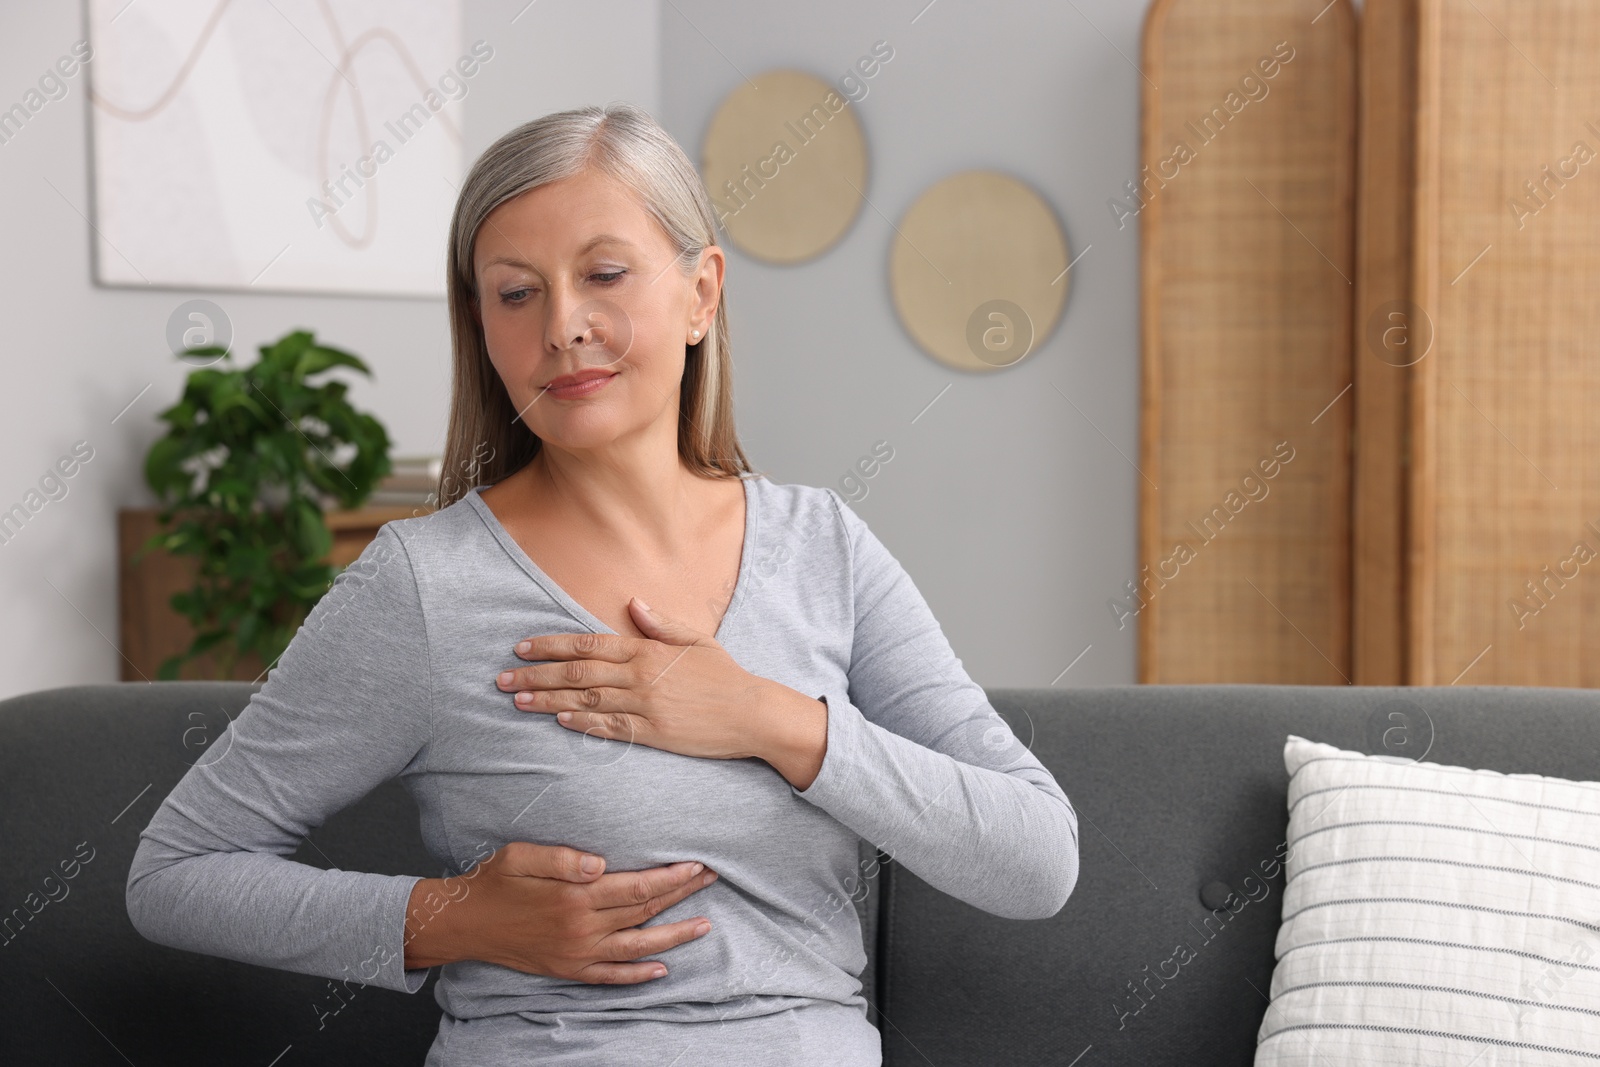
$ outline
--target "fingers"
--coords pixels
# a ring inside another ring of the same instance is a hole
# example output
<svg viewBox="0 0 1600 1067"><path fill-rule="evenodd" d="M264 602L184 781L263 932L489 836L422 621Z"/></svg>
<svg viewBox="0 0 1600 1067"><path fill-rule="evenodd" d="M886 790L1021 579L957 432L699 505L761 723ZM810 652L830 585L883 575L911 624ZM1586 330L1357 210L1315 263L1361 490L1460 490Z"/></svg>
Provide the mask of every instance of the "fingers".
<svg viewBox="0 0 1600 1067"><path fill-rule="evenodd" d="M519 694L518 709L527 712L554 713L564 728L583 735L631 744L637 741L646 745L645 732L651 724L645 717L622 712L603 712L567 709L564 705L566 701L551 694L539 694L538 705L525 704L521 699L525 694ZM602 693L598 688L580 691L586 694Z"/></svg>
<svg viewBox="0 0 1600 1067"><path fill-rule="evenodd" d="M594 963L583 969L572 977L577 980L592 984L634 984L665 976L665 967L657 962L638 963Z"/></svg>
<svg viewBox="0 0 1600 1067"><path fill-rule="evenodd" d="M636 904L629 904L607 909L602 912L604 919L615 929L637 926L647 921L693 893L711 884L717 877L716 872L707 869L678 887Z"/></svg>
<svg viewBox="0 0 1600 1067"><path fill-rule="evenodd" d="M596 946L594 952L604 957L604 961L590 966L599 968L614 967L643 969L641 980L655 976L650 972L665 966L653 960L639 964L630 964L611 961L636 960L644 956L657 954L702 936L710 931L710 922L702 917L651 927L622 929L602 939ZM626 970L622 973L639 973L634 970Z"/></svg>
<svg viewBox="0 0 1600 1067"><path fill-rule="evenodd" d="M571 882L591 882L603 876L605 858L566 846L550 845L514 841L502 846L500 852L505 874L558 879ZM592 866L592 870L585 869L585 862Z"/></svg>
<svg viewBox="0 0 1600 1067"><path fill-rule="evenodd" d="M516 644L515 651L520 658L534 660L590 659L623 662L632 657L644 640L623 635L590 633L568 633L530 637Z"/></svg>
<svg viewBox="0 0 1600 1067"><path fill-rule="evenodd" d="M578 689L599 687L626 688L633 680L635 672L626 663L583 659L574 659L503 670L496 678L497 687L506 692L518 692L527 690Z"/></svg>
<svg viewBox="0 0 1600 1067"><path fill-rule="evenodd" d="M704 865L698 862L682 861L674 864L644 870L610 873L595 881L589 898L593 907L599 909L643 904L653 898L680 888L701 873Z"/></svg>

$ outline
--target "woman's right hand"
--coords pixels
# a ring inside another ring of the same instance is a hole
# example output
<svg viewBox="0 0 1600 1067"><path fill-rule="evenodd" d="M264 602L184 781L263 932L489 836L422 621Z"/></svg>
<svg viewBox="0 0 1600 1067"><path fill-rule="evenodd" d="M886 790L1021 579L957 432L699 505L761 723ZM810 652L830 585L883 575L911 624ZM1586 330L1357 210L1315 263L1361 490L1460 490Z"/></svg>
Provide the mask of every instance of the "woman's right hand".
<svg viewBox="0 0 1600 1067"><path fill-rule="evenodd" d="M405 968L425 968L465 959L476 959L521 971L597 984L631 984L663 976L667 969L657 961L632 962L701 936L711 928L704 916L641 929L640 924L715 880L717 874L689 861L637 871L604 873L604 859L572 848L513 841L502 846L464 875L420 880L411 892L405 926ZM579 862L585 859L601 861L595 873L584 872Z"/></svg>

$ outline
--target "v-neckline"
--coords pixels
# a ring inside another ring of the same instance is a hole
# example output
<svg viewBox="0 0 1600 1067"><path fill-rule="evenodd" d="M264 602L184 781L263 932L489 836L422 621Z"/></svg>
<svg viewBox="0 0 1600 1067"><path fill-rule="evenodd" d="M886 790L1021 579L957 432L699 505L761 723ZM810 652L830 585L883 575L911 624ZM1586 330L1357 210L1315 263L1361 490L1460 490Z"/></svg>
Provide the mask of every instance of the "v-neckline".
<svg viewBox="0 0 1600 1067"><path fill-rule="evenodd" d="M487 528L511 558L540 586L577 621L595 632L617 635L615 631L584 607L537 565L505 528L493 511L481 498L481 491L487 486L474 486L464 497L477 512ZM757 493L751 483L763 475L749 474L740 476L745 498L744 534L734 591L713 636L719 643L723 642L730 623L746 598L758 527Z"/></svg>

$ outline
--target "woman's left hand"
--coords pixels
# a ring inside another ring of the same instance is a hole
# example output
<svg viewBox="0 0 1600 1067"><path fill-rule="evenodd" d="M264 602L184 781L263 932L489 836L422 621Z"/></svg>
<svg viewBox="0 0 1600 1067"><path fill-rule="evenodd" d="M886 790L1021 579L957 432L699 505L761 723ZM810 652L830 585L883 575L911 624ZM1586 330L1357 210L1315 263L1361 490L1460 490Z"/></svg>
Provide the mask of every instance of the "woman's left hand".
<svg viewBox="0 0 1600 1067"><path fill-rule="evenodd" d="M826 705L777 682L750 674L713 637L658 615L636 598L629 605L644 638L611 634L569 633L526 638L516 646L516 654L525 659L556 661L504 671L498 678L499 689L515 693L515 706L522 710L554 714L566 728L605 738L633 742L689 756L718 759L763 758L803 789L820 765L826 741Z"/></svg>

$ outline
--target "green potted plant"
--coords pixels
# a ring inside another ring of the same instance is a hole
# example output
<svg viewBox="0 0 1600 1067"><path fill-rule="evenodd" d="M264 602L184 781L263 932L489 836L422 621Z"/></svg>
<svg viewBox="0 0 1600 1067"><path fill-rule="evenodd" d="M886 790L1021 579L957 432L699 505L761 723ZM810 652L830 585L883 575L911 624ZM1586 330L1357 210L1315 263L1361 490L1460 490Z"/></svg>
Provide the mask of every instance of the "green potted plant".
<svg viewBox="0 0 1600 1067"><path fill-rule="evenodd" d="M144 477L163 505L158 520L163 528L140 548L139 555L158 547L176 556L199 557L194 587L171 598L171 606L195 628L190 648L161 662L158 677L176 679L184 663L210 651L222 678L229 677L237 660L253 652L269 670L338 572L325 559L333 542L322 512L331 507L356 508L391 470L388 434L376 418L355 409L346 398L347 384L327 375L340 367L370 376L370 369L354 354L316 343L311 332L297 330L260 349L261 359L249 367L235 366L227 349L212 346L190 349L184 357L213 356L213 363L189 373L181 399L159 415L169 430L149 448Z"/></svg>

